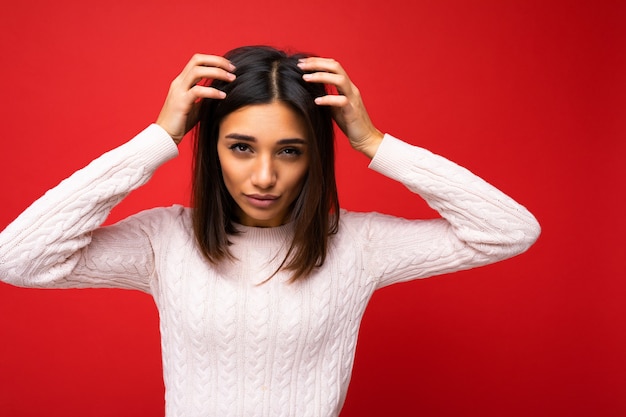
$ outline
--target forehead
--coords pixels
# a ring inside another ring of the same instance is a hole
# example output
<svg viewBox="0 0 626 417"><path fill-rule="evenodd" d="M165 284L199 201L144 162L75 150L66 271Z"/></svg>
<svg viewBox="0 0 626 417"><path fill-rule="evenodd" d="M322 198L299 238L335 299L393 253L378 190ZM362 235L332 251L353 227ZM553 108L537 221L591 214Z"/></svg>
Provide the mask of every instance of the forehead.
<svg viewBox="0 0 626 417"><path fill-rule="evenodd" d="M245 106L229 114L223 118L220 124L220 138L230 133L234 133L246 135L261 139L263 138L267 139L298 138L306 139L308 137L306 124L302 116L285 103L278 101L266 104L258 104Z"/></svg>

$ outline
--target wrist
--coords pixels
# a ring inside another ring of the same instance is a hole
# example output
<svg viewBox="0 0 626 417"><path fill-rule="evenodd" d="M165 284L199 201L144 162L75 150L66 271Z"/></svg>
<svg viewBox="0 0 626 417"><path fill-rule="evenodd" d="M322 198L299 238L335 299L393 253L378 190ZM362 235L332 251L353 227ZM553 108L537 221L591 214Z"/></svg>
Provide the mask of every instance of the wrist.
<svg viewBox="0 0 626 417"><path fill-rule="evenodd" d="M154 123L163 129L171 138L177 146L182 140L182 136L178 136L172 133L171 129L170 128L169 130L167 124L162 122L161 120L157 119L158 120Z"/></svg>
<svg viewBox="0 0 626 417"><path fill-rule="evenodd" d="M379 147L382 142L384 136L385 135L381 132L377 130L370 135L367 139L363 141L357 146L354 148L359 151L371 159L374 157Z"/></svg>

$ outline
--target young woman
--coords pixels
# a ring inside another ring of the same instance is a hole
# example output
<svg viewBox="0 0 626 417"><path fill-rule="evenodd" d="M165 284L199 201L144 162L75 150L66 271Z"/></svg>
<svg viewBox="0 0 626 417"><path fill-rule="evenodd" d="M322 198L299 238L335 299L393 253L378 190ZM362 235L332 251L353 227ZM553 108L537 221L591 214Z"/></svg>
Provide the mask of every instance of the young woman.
<svg viewBox="0 0 626 417"><path fill-rule="evenodd" d="M371 123L357 90L341 66L332 59L288 55L269 47L249 47L233 50L224 57L196 54L173 82L157 122L125 144L101 156L45 194L0 234L0 279L10 284L33 287L111 287L139 289L152 295L159 310L167 416L338 416L344 401L351 373L360 319L373 292L386 285L492 263L524 252L538 238L540 226L526 209L472 173L443 158L382 133ZM371 158L371 168L408 186L442 215L438 220L409 220L373 213L351 213L339 209L335 184L332 118L357 150ZM178 206L147 210L110 227L100 227L111 209L132 190L145 183L159 166L177 154L176 145L199 120L195 154L193 209ZM326 94L325 85L335 86L337 94Z"/></svg>

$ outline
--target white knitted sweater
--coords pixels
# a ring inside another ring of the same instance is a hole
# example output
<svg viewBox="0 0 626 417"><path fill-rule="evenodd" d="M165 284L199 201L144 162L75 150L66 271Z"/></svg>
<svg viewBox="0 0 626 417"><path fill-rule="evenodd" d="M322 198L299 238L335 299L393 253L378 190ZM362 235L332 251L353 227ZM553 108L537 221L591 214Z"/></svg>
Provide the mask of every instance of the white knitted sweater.
<svg viewBox="0 0 626 417"><path fill-rule="evenodd" d="M11 284L32 287L112 287L137 289L153 295L160 317L167 417L286 416L337 416L343 404L350 378L360 321L373 291L388 284L484 265L524 252L539 236L539 224L526 209L484 181L450 161L387 135L369 167L402 183L423 197L443 218L432 220L407 220L374 213L341 212L339 232L332 238L326 262L310 277L288 285L287 275L281 273L263 285L256 285L272 274L284 255L285 243L290 241L291 224L274 228L239 227L243 233L232 237L232 251L238 260L213 267L205 261L195 244L188 207L154 208L133 216L113 226L101 227L111 208L133 190L146 182L161 164L178 154L171 138L157 125L151 125L134 139L93 161L40 198L0 234L0 280Z"/></svg>

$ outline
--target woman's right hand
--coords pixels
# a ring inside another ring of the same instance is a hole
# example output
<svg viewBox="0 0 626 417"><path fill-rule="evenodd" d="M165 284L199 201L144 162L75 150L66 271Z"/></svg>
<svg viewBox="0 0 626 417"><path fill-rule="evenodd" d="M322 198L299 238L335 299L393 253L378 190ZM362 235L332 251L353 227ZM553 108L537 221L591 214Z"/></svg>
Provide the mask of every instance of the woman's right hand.
<svg viewBox="0 0 626 417"><path fill-rule="evenodd" d="M220 99L225 98L225 93L212 87L199 84L202 80L213 79L218 79L226 81L232 81L236 78L233 72L236 68L226 58L211 55L195 54L187 64L181 73L172 81L167 97L158 117L156 123L164 129L178 145L186 133L194 127L198 120L198 111L201 100L205 98Z"/></svg>

